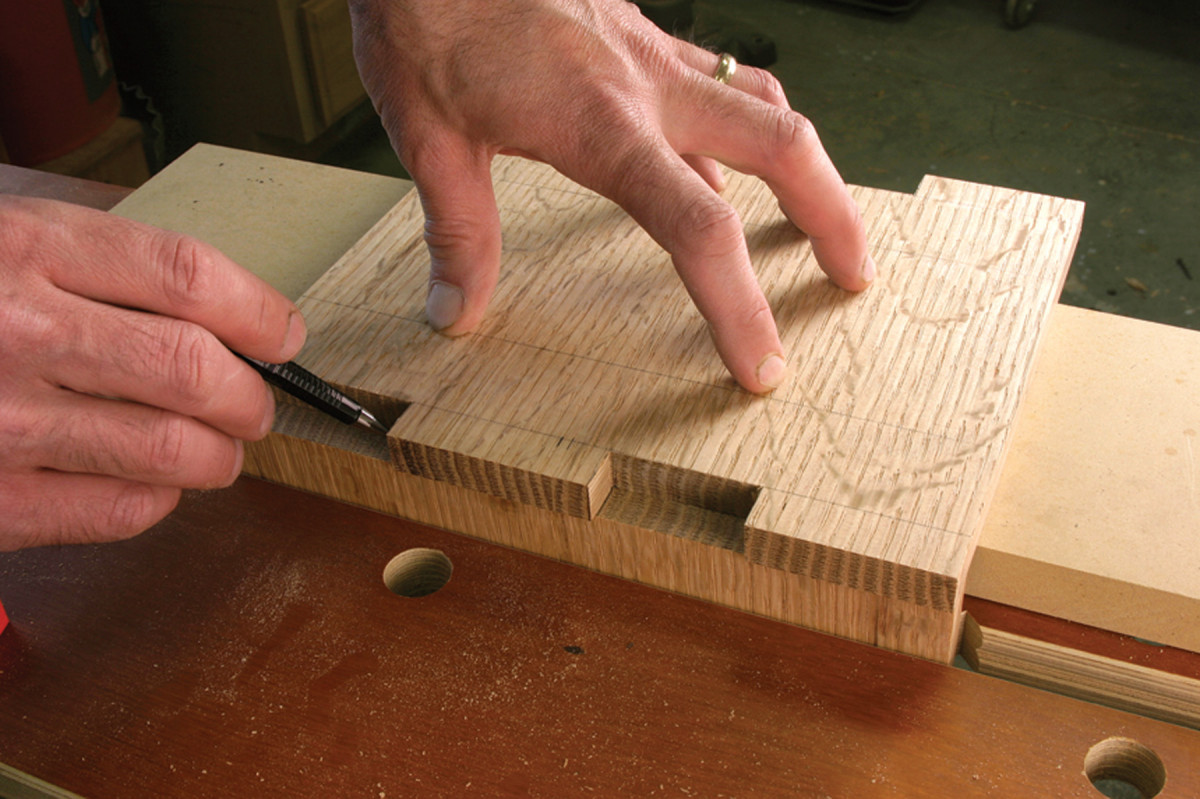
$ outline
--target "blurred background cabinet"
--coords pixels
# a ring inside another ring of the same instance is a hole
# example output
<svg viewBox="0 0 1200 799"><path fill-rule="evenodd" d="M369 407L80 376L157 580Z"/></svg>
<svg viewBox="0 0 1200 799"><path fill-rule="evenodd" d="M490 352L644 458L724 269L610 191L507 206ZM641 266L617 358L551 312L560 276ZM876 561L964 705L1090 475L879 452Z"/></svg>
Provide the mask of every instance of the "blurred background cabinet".
<svg viewBox="0 0 1200 799"><path fill-rule="evenodd" d="M346 0L104 0L116 69L126 87L126 106L136 95L161 127L164 161L169 161L198 141L302 157L318 155L338 138L339 126L350 125L357 109L371 112L353 60L350 20Z"/></svg>

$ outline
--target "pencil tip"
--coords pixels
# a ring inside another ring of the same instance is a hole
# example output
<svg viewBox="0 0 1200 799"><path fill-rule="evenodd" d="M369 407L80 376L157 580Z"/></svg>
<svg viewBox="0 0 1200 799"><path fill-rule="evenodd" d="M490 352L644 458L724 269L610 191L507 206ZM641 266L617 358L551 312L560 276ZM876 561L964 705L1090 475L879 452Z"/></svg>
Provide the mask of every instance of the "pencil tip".
<svg viewBox="0 0 1200 799"><path fill-rule="evenodd" d="M360 411L358 422L363 425L371 429L386 434L389 429L367 410L364 409Z"/></svg>

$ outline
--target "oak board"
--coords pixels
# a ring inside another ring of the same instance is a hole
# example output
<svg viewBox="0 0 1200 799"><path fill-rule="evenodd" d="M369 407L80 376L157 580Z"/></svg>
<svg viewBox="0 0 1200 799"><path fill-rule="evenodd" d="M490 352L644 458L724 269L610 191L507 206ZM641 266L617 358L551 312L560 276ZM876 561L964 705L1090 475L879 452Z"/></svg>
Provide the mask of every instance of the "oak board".
<svg viewBox="0 0 1200 799"><path fill-rule="evenodd" d="M407 196L300 298L311 334L299 361L361 399L391 425L387 451L300 408L281 413L274 435L247 454L249 473L840 635L935 659L952 657L965 575L1043 328L1060 291L1081 224L1082 203L951 180L927 179L920 196L855 187L881 277L858 296L836 289L819 271L805 237L787 222L762 182L732 174L725 195L741 214L759 279L775 311L793 368L784 384L768 397L753 397L732 384L710 344L706 328L661 250L618 207L536 163L501 158L493 174L505 234L502 274L486 318L475 334L452 340L431 331L423 318L428 266L419 201Z"/></svg>
<svg viewBox="0 0 1200 799"><path fill-rule="evenodd" d="M1199 428L1196 363L1200 361L1200 333L1058 304L1053 310L1015 427L1001 476L967 577L966 594L1196 651L1200 645L1193 619L1200 601L1191 576L1196 569L1194 488L1188 468L1189 432ZM412 187L408 181L202 144L188 151L114 209L115 213L195 235L220 248L296 300ZM0 175L18 178L7 190L25 194L33 186L15 166ZM942 182L932 177L915 190L919 198Z"/></svg>

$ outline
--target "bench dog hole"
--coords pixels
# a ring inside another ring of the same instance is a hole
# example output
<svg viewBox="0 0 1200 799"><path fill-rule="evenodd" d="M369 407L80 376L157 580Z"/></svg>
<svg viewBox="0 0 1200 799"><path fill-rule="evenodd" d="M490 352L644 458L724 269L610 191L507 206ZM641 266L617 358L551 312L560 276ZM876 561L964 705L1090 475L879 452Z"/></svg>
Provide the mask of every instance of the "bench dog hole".
<svg viewBox="0 0 1200 799"><path fill-rule="evenodd" d="M1113 737L1099 742L1090 748L1085 758L1084 767L1085 774L1099 793L1111 799L1152 799L1162 791L1166 782L1166 769L1154 751L1134 740L1120 737Z"/></svg>
<svg viewBox="0 0 1200 799"><path fill-rule="evenodd" d="M383 582L389 590L400 596L413 598L426 596L440 590L450 579L453 568L451 561L442 551L430 548L413 548L400 553L391 559L385 567L383 573Z"/></svg>

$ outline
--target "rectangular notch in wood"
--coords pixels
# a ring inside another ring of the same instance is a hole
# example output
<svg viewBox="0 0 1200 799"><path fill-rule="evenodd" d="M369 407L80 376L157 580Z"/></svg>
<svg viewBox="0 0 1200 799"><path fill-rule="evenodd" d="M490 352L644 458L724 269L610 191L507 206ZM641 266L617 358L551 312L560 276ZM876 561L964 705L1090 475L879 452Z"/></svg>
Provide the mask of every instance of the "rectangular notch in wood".
<svg viewBox="0 0 1200 799"><path fill-rule="evenodd" d="M276 416L272 431L277 433L344 450L383 461L390 461L390 455L385 437L376 432L357 425L345 424L306 404L276 387L271 387L276 400ZM408 407L408 403L402 400L377 394L352 387L335 385L335 387L371 413L386 427L391 428Z"/></svg>
<svg viewBox="0 0 1200 799"><path fill-rule="evenodd" d="M618 522L661 532L740 553L744 551L745 523L759 491L757 487L710 475L618 454L611 457L613 488L597 516Z"/></svg>

